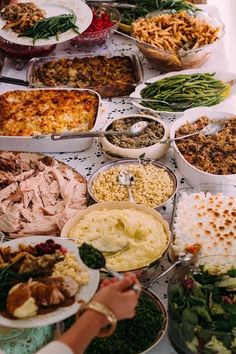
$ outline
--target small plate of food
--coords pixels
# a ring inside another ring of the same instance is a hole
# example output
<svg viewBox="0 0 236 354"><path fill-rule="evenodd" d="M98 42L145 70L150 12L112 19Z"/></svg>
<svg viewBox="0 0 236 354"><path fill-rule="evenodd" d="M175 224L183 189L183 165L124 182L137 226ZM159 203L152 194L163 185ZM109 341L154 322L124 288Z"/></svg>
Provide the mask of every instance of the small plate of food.
<svg viewBox="0 0 236 354"><path fill-rule="evenodd" d="M57 44L71 39L77 36L88 28L92 20L92 10L81 0L60 0L56 1L52 0L34 0L29 2L29 0L22 0L14 4L7 5L0 11L0 36L6 40L17 44L31 46L37 45L38 46Z"/></svg>
<svg viewBox="0 0 236 354"><path fill-rule="evenodd" d="M73 242L54 237L42 236L33 236L26 239L22 238L1 244L0 251L0 326L16 328L31 328L53 324L65 319L77 312L80 306L79 300L89 301L96 291L99 280L99 271L93 270L86 267L80 259L77 246Z"/></svg>

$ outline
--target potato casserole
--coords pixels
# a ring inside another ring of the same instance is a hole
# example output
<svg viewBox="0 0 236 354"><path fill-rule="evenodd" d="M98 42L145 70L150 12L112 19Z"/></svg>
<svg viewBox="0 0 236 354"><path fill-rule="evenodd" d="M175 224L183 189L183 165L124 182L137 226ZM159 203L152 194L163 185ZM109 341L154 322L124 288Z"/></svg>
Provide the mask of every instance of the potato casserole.
<svg viewBox="0 0 236 354"><path fill-rule="evenodd" d="M6 92L0 95L0 113L1 117L0 128L0 135L9 136L31 136L39 134L47 134L63 132L69 130L88 131L92 129L95 123L98 110L99 99L95 92L84 90L39 90L19 90Z"/></svg>

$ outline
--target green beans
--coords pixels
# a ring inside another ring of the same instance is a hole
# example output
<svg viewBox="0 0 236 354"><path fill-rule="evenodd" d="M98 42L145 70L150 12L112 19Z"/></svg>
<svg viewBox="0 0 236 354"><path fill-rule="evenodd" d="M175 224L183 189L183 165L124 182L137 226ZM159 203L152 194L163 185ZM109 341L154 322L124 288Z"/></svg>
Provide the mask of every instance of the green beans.
<svg viewBox="0 0 236 354"><path fill-rule="evenodd" d="M33 26L24 32L20 34L19 33L19 37L28 37L33 38L33 43L35 43L37 39L41 39L43 38L47 39L52 36L56 36L58 41L59 37L59 34L67 31L72 28L75 32L79 34L78 28L75 24L76 19L75 15L69 14L62 14L62 15L46 18L39 21Z"/></svg>
<svg viewBox="0 0 236 354"><path fill-rule="evenodd" d="M149 13L153 11L159 11L168 10L173 13L175 13L181 11L187 11L193 14L201 10L194 5L184 0L143 0L136 0L134 3L139 6L135 7L137 8L130 9L126 9L122 10L122 15L121 22L125 24L130 25L135 20L140 17L146 16Z"/></svg>
<svg viewBox="0 0 236 354"><path fill-rule="evenodd" d="M191 108L201 106L211 106L219 103L227 97L230 91L231 85L226 82L214 78L215 73L209 73L199 74L201 73L189 75L181 74L170 77L168 77L153 83L147 83L147 85L141 92L141 97L144 98L156 99L162 101L161 103L149 102L142 102L142 105L159 111L170 111L174 112L183 111L183 105L190 102Z"/></svg>

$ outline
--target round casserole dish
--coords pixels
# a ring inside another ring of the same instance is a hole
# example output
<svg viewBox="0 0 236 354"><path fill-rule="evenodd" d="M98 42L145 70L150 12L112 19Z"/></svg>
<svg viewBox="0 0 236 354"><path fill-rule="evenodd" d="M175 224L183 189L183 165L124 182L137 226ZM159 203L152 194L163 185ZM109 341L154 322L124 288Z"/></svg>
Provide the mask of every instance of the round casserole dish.
<svg viewBox="0 0 236 354"><path fill-rule="evenodd" d="M129 118L134 118L136 117L141 120L157 122L162 126L164 130L164 134L158 143L153 144L146 147L136 148L124 148L114 144L109 141L105 136L99 139L102 149L106 156L111 159L124 158L122 157L129 158L137 158L143 155L147 158L155 160L161 158L165 154L169 147L169 143L160 143L163 141L167 140L169 135L169 129L165 123L160 119L150 115L133 114L131 115L126 115L108 122L103 126L102 131L106 131L111 126L114 121L125 120Z"/></svg>
<svg viewBox="0 0 236 354"><path fill-rule="evenodd" d="M160 213L153 209L149 207L143 205L139 205L129 202L103 202L89 206L87 209L82 210L70 219L67 222L64 226L61 232L61 236L69 239L69 235L72 229L88 214L93 211L112 210L134 209L140 211L152 216L159 222L163 225L163 229L164 229L167 240L165 249L160 256L153 259L148 260L142 267L138 268L133 268L127 267L127 269L122 269L121 273L122 272L133 271L139 276L150 267L157 265L162 258L166 252L169 246L171 238L171 234L169 230L169 226L167 222L163 218ZM125 246L124 252L126 248Z"/></svg>
<svg viewBox="0 0 236 354"><path fill-rule="evenodd" d="M186 180L192 187L196 187L200 184L216 184L221 185L234 183L236 179L236 174L220 175L212 174L201 170L190 164L183 156L179 150L175 142L173 142L174 154L178 167L180 172ZM219 120L226 120L235 114L231 113L215 111L201 108L196 108L187 111L184 115L174 122L170 130L170 139L174 139L176 133L179 129L181 127L188 122L192 123L198 120L200 117L205 115L209 118L216 121Z"/></svg>

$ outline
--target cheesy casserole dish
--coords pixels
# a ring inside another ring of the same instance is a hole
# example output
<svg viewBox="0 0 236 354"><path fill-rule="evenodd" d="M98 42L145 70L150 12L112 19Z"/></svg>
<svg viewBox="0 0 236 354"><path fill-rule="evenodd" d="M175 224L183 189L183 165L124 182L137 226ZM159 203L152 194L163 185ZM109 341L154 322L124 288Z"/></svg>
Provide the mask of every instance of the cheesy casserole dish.
<svg viewBox="0 0 236 354"><path fill-rule="evenodd" d="M87 90L46 89L46 90L33 89L35 90L17 90L4 93L0 96L0 135L5 136L31 136L39 134L48 134L69 131L90 131L94 126L98 112L99 102L99 96L94 92Z"/></svg>

